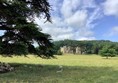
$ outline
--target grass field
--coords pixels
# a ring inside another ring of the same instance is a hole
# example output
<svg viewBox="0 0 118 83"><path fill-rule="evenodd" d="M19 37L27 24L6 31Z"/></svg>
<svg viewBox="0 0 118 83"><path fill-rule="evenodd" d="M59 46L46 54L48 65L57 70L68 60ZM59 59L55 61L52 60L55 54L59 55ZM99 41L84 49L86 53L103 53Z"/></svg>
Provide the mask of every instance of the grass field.
<svg viewBox="0 0 118 83"><path fill-rule="evenodd" d="M0 61L9 63L16 68L15 69L15 70L11 72L2 74L0 74L0 83L118 83L118 57L117 57L106 59L102 57L95 55L71 55L57 56L57 59L42 59L38 57L38 58L31 55L29 55L27 59L27 57L16 57L16 56L12 58L8 57L1 57L0 55ZM63 71L58 73L57 72L59 68L60 65L64 66L63 67Z"/></svg>

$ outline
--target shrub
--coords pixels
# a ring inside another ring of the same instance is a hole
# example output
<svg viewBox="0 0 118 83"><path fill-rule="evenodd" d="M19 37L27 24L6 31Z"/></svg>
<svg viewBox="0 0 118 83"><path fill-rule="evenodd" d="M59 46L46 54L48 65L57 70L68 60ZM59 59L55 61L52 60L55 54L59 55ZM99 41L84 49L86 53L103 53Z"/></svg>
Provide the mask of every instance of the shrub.
<svg viewBox="0 0 118 83"><path fill-rule="evenodd" d="M106 47L103 48L103 49L99 51L99 54L102 56L107 58L108 60L108 57L115 57L117 53L115 49Z"/></svg>

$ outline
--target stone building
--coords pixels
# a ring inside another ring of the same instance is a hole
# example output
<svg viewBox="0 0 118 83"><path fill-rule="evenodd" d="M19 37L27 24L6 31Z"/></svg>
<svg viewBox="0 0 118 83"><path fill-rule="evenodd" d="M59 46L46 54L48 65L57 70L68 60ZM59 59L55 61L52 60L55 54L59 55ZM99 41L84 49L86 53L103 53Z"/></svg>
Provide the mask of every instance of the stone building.
<svg viewBox="0 0 118 83"><path fill-rule="evenodd" d="M60 48L60 50L62 53L66 53L77 54L81 54L81 48L79 47L74 47L68 46L64 46Z"/></svg>
<svg viewBox="0 0 118 83"><path fill-rule="evenodd" d="M81 54L81 48L80 47L76 47L76 54Z"/></svg>

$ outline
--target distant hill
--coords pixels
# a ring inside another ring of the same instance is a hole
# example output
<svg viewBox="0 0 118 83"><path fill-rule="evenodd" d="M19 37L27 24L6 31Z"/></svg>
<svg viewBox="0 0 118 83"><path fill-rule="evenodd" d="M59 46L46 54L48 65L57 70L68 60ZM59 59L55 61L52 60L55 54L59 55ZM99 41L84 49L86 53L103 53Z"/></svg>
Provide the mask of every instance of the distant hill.
<svg viewBox="0 0 118 83"><path fill-rule="evenodd" d="M90 40L92 41L88 40L90 41L86 40L88 41L84 41L70 40L62 40L58 41L55 41L53 42L55 46L54 48L56 52L57 52L61 51L62 53L62 49L64 54L64 50L65 48L65 52L68 53L72 53L87 54L99 54L99 51L103 49L104 47L109 46L107 47L112 48L116 50L117 52L118 50L118 42L114 42L107 40ZM78 48L78 53L77 51Z"/></svg>

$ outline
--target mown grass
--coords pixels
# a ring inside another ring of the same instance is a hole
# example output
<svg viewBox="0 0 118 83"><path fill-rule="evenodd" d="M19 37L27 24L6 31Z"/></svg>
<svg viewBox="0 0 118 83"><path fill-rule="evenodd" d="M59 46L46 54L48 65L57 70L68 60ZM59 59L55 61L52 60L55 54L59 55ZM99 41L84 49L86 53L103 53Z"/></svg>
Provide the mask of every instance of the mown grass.
<svg viewBox="0 0 118 83"><path fill-rule="evenodd" d="M31 55L29 55L27 59L27 57L18 57L16 56L12 58L8 57L0 57L0 61L9 63L16 68L15 69L15 70L11 72L2 74L0 74L0 83L37 83L118 83L118 57L117 57L106 59L96 55L71 55L57 56L57 59L43 59L35 57ZM63 67L63 71L59 73L57 73L57 69L58 70L60 65L64 66Z"/></svg>

